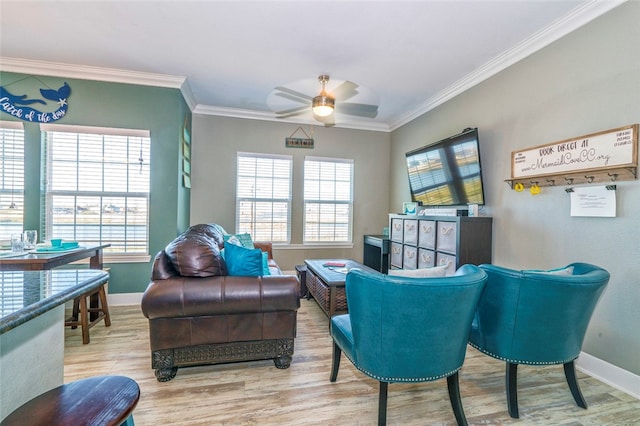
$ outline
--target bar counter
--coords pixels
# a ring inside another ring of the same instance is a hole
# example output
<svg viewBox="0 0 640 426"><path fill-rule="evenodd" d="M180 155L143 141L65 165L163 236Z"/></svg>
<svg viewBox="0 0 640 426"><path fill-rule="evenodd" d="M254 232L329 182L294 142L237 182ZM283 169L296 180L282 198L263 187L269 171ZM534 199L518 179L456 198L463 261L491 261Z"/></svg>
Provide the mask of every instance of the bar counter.
<svg viewBox="0 0 640 426"><path fill-rule="evenodd" d="M107 282L109 274L101 270L89 269L59 269L42 271L0 271L0 421L21 405L36 396L62 384L64 375L64 303Z"/></svg>

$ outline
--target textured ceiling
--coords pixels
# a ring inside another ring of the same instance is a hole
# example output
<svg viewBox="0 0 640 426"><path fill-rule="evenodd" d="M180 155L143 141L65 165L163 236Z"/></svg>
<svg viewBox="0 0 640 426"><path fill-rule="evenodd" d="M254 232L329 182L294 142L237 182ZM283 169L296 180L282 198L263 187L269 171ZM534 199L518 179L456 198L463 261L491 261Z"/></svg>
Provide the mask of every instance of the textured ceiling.
<svg viewBox="0 0 640 426"><path fill-rule="evenodd" d="M392 130L611 9L623 1L548 0L478 1L259 1L60 1L0 0L0 69L8 71L181 87L194 112L198 113L264 119L276 119L267 100L277 86L295 86L312 97L320 91L317 75L327 73L335 80L349 80L361 86L359 102L380 104L376 118L364 118L345 115L335 117L337 126L387 131ZM313 120L311 114L287 119L294 122Z"/></svg>

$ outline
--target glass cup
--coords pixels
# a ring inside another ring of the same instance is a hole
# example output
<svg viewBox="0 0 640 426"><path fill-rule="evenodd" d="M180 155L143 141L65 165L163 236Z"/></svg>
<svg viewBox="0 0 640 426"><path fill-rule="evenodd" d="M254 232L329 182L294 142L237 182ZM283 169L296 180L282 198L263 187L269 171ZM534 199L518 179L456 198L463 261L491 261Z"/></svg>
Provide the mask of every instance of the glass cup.
<svg viewBox="0 0 640 426"><path fill-rule="evenodd" d="M26 230L24 233L24 248L27 250L34 249L36 248L37 240L37 231L35 230Z"/></svg>
<svg viewBox="0 0 640 426"><path fill-rule="evenodd" d="M16 253L20 253L24 251L24 247L23 234L15 234L11 235L11 251Z"/></svg>

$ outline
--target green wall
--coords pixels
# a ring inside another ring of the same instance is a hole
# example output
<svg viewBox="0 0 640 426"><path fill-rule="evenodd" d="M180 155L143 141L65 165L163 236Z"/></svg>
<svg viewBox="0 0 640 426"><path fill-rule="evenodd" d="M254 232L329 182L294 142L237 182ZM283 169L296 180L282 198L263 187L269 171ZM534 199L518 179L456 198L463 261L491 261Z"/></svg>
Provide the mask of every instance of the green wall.
<svg viewBox="0 0 640 426"><path fill-rule="evenodd" d="M611 273L611 280L592 318L583 347L585 352L635 374L640 374L640 262L640 221L640 182L636 180L617 183L617 218L570 217L570 197L562 187L542 188L542 194L533 197L528 191L516 193L503 181L511 176L511 152L640 122L640 2L628 2L393 132L391 146L391 178L390 211L397 210L409 195L404 159L405 152L456 133L467 127L478 127L481 140L481 152L487 204L480 214L494 217L493 262L508 267L528 269L558 267L576 261L589 262L605 268Z"/></svg>
<svg viewBox="0 0 640 426"><path fill-rule="evenodd" d="M65 81L72 87L68 102L69 106L66 116L55 123L61 124L140 129L149 130L151 135L151 160L150 227L149 231L151 261L143 263L122 263L106 264L110 269L111 277L109 285L109 293L132 293L144 291L149 282L152 261L155 254L188 225L189 217L190 191L182 186L181 134L185 116L190 124L190 112L179 89L164 88L43 76L31 76L13 73L1 72L0 83L17 96L26 92L33 96L38 93L38 89L44 87L59 88ZM36 123L24 122L25 133L25 228L38 229L40 221L40 159L41 147L40 126ZM0 112L0 120L13 120L8 114Z"/></svg>

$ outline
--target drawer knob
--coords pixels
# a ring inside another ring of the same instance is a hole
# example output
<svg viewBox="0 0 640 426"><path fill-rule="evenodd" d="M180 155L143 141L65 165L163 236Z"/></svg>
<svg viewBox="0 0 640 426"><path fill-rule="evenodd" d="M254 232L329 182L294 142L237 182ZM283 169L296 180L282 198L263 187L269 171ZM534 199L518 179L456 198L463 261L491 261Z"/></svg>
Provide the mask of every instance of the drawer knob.
<svg viewBox="0 0 640 426"><path fill-rule="evenodd" d="M430 233L432 230L432 226L423 225L422 228L423 232L428 233Z"/></svg>

